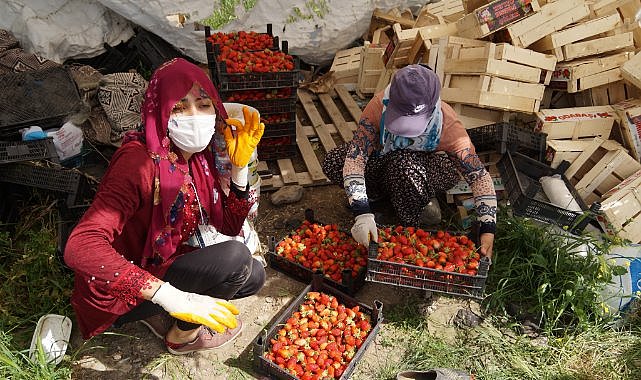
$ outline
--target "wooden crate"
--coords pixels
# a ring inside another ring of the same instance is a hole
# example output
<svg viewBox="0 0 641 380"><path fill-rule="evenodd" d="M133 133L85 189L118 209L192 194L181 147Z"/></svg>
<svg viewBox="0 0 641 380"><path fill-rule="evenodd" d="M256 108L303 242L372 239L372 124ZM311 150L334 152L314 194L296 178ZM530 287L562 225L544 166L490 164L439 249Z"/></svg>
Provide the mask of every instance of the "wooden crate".
<svg viewBox="0 0 641 380"><path fill-rule="evenodd" d="M445 64L452 56L454 49L466 47L482 47L487 46L489 42L453 36L446 36L434 40L427 56L428 57L422 56L422 63L426 64L434 70L442 84L445 78L444 69Z"/></svg>
<svg viewBox="0 0 641 380"><path fill-rule="evenodd" d="M603 57L582 59L569 62L558 63L552 77L552 86L557 89L563 89L570 93L574 93L618 81L622 79L620 67L632 56L632 52L622 52Z"/></svg>
<svg viewBox="0 0 641 380"><path fill-rule="evenodd" d="M333 73L334 78L336 79L335 84L350 84L357 85L361 61L361 55L364 47L356 47L336 52L333 62L330 69Z"/></svg>
<svg viewBox="0 0 641 380"><path fill-rule="evenodd" d="M582 0L565 0L548 3L540 7L539 11L528 17L514 23L506 27L506 32L510 39L513 45L520 47L527 47L550 34L560 30L563 28L588 16L590 12L588 5Z"/></svg>
<svg viewBox="0 0 641 380"><path fill-rule="evenodd" d="M344 85L336 85L331 93L315 95L306 90L298 89L298 99L310 122L303 122L297 116L296 125L296 140L300 154L306 170L296 171L294 163L291 159L283 159L268 163L263 161L259 162L259 173L261 177L261 190L268 191L274 191L286 185L317 186L331 184L321 170L321 160L326 152L336 147L337 143L351 141L362 111ZM316 140L320 146L315 148ZM341 112L342 107L347 113Z"/></svg>
<svg viewBox="0 0 641 380"><path fill-rule="evenodd" d="M387 46L383 56L383 60L387 68L399 68L412 63L417 63L419 58L418 55L422 44L429 51L431 44L431 40L446 36L454 35L456 32L456 24L438 24L417 28L402 30L399 25L393 25L388 34L390 34L390 42Z"/></svg>
<svg viewBox="0 0 641 380"><path fill-rule="evenodd" d="M567 60L563 53L563 47L574 43L594 37L612 30L621 24L621 19L619 15L615 13L610 15L580 23L568 27L550 34L530 45L531 49L541 52L550 52L555 55L559 61Z"/></svg>
<svg viewBox="0 0 641 380"><path fill-rule="evenodd" d="M633 56L626 62L621 66L621 74L624 80L625 80L640 89L641 89L641 53L640 53Z"/></svg>
<svg viewBox="0 0 641 380"><path fill-rule="evenodd" d="M364 95L365 94L372 94L376 91L376 86L381 75L385 68L382 58L383 53L385 49L377 44L366 42L363 48L358 76L357 89L357 93Z"/></svg>
<svg viewBox="0 0 641 380"><path fill-rule="evenodd" d="M606 140L596 136L591 143L571 163L570 167L566 170L565 174L587 205L601 200L602 196L608 191L639 170L641 170L641 164L629 155L626 150L620 147L612 146L615 144L605 144Z"/></svg>
<svg viewBox="0 0 641 380"><path fill-rule="evenodd" d="M458 103L452 103L451 105L465 128L474 128L500 122L508 122L511 116L510 112L485 108L475 107L475 106Z"/></svg>
<svg viewBox="0 0 641 380"><path fill-rule="evenodd" d="M448 102L460 103L509 111L515 111L527 113L532 113L538 110L545 86L541 84L527 83L504 79L487 75L477 75L471 76L446 74L441 93L441 99ZM537 100L535 96L541 97Z"/></svg>
<svg viewBox="0 0 641 380"><path fill-rule="evenodd" d="M633 243L641 243L641 170L630 176L618 185L605 193L601 202L601 208L602 214L598 219L601 224L608 233L616 233L622 238L630 240Z"/></svg>
<svg viewBox="0 0 641 380"><path fill-rule="evenodd" d="M567 140L548 140L545 161L551 168L556 168L560 165L562 161L574 162L579 156L583 152L589 148L594 142L594 138L587 138L589 139ZM608 150L624 149L622 145L613 140L604 140L601 146Z"/></svg>
<svg viewBox="0 0 641 380"><path fill-rule="evenodd" d="M460 19L465 15L465 11L462 0L441 0L441 1L429 3L424 6L419 13L416 22L419 23L421 16L424 12L434 15L441 16L445 21L450 22L456 22Z"/></svg>
<svg viewBox="0 0 641 380"><path fill-rule="evenodd" d="M487 36L512 24L528 17L534 14L540 10L537 0L496 0L485 5L481 6L468 14L457 22L458 35L462 37L473 38L481 38Z"/></svg>
<svg viewBox="0 0 641 380"><path fill-rule="evenodd" d="M612 106L596 106L592 107L581 107L554 109L542 109L536 113L537 121L536 130L547 133L549 140L560 139L571 139L575 140L581 138L598 136L607 139L610 135L614 123L617 119L616 112Z"/></svg>
<svg viewBox="0 0 641 380"><path fill-rule="evenodd" d="M569 94L573 96L575 107L612 105L635 96L635 91L631 91L634 87L622 81L617 81L578 92Z"/></svg>
<svg viewBox="0 0 641 380"><path fill-rule="evenodd" d="M598 55L611 52L626 51L633 51L634 49L633 32L628 32L626 33L620 34L579 42L566 45L562 47L561 51L556 54L560 61L569 61L580 58Z"/></svg>
<svg viewBox="0 0 641 380"><path fill-rule="evenodd" d="M636 48L641 48L641 30L635 20L636 13L641 7L641 0L597 0L590 3L590 8L591 12L590 17L601 17L615 13L621 15L624 24L618 28L613 32L616 34L624 32L632 31L634 35L634 40Z"/></svg>
<svg viewBox="0 0 641 380"><path fill-rule="evenodd" d="M397 23L400 24L401 28L406 29L412 28L415 24L415 20L404 17L400 14L393 14L393 12L386 12L381 9L377 8L373 11L372 15L369 28L367 35L367 39L371 41L375 31L386 26L390 26Z"/></svg>
<svg viewBox="0 0 641 380"><path fill-rule="evenodd" d="M641 161L641 99L628 99L621 102L614 104L613 107L616 111L619 117L619 124L624 146L629 150L631 155L638 161Z"/></svg>

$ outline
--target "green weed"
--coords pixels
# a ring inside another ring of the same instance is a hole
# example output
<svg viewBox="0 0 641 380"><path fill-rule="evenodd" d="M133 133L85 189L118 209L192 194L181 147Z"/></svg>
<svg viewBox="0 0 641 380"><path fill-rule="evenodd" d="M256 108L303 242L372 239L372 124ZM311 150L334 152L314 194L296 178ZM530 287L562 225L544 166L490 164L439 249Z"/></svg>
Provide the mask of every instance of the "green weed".
<svg viewBox="0 0 641 380"><path fill-rule="evenodd" d="M52 364L47 362L45 353L42 349L42 346L38 347L37 355L34 360L29 359L27 351L17 351L12 348L11 337L3 331L0 331L0 378L16 380L46 380L71 379L71 370L68 366L62 365L57 367Z"/></svg>
<svg viewBox="0 0 641 380"><path fill-rule="evenodd" d="M221 0L219 8L215 9L211 16L199 22L215 29L219 29L226 25L237 18L236 13L236 8L240 3L246 11L253 9L256 3L256 0Z"/></svg>

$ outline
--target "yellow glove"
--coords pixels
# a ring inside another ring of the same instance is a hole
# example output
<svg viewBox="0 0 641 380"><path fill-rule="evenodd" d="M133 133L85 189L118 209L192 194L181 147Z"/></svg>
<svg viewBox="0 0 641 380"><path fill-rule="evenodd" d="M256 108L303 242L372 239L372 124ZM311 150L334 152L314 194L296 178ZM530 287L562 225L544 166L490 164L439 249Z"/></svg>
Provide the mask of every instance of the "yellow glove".
<svg viewBox="0 0 641 380"><path fill-rule="evenodd" d="M227 301L203 295L192 293L182 291L174 287L169 283L165 281L153 296L151 301L161 306L172 316L176 318L187 322L205 325L222 334L226 328L234 328L238 325L235 316L239 314L239 311L234 305Z"/></svg>
<svg viewBox="0 0 641 380"><path fill-rule="evenodd" d="M265 125L260 122L260 118L258 112L251 112L248 107L243 106L244 122L244 126L240 120L231 118L226 119L226 124L236 127L235 132L229 127L224 128L224 138L226 142L228 155L232 164L238 167L243 167L247 165L252 154L256 148L264 132Z"/></svg>

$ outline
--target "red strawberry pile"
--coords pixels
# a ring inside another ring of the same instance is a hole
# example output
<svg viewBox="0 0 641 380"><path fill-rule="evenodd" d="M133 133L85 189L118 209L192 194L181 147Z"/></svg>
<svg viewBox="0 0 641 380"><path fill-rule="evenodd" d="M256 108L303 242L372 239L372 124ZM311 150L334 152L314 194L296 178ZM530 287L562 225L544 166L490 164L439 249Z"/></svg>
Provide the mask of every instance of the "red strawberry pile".
<svg viewBox="0 0 641 380"><path fill-rule="evenodd" d="M475 276L478 270L480 257L473 242L465 235L452 235L444 230L433 233L411 227L398 226L394 228L387 227L379 230L379 236L378 259L392 262L403 263L449 272L453 272Z"/></svg>
<svg viewBox="0 0 641 380"><path fill-rule="evenodd" d="M268 34L251 31L247 32L243 30L238 32L233 32L227 33L221 32L217 32L211 35L208 40L213 44L219 44L221 49L226 46L231 50L239 51L260 50L273 47L274 42L273 37Z"/></svg>
<svg viewBox="0 0 641 380"><path fill-rule="evenodd" d="M235 91L228 93L226 101L231 102L239 102L260 100L273 99L283 99L292 97L292 88L281 88L279 89L255 90L251 90Z"/></svg>
<svg viewBox="0 0 641 380"><path fill-rule="evenodd" d="M320 292L310 292L306 294L305 300L270 341L270 348L264 353L264 357L273 362L292 375L302 380L323 379L337 379L341 377L358 349L361 347L372 328L369 316L360 310L358 306L349 308L338 302L336 297Z"/></svg>
<svg viewBox="0 0 641 380"><path fill-rule="evenodd" d="M348 234L339 230L336 224L323 225L304 221L302 225L279 243L276 248L276 254L301 265L314 271L321 269L326 276L339 283L342 281L342 273L344 269L350 269L353 277L357 277L359 271L367 265L367 249L359 244Z"/></svg>

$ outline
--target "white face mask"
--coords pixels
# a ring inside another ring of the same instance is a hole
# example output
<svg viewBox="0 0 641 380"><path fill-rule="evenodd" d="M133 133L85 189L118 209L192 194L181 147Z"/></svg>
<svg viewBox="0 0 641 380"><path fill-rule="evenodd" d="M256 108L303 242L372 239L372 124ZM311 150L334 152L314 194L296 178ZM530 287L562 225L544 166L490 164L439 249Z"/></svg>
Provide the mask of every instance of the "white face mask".
<svg viewBox="0 0 641 380"><path fill-rule="evenodd" d="M184 151L192 154L203 150L209 143L215 131L215 115L195 115L191 116L180 116L170 117L168 123L169 137L177 147Z"/></svg>

